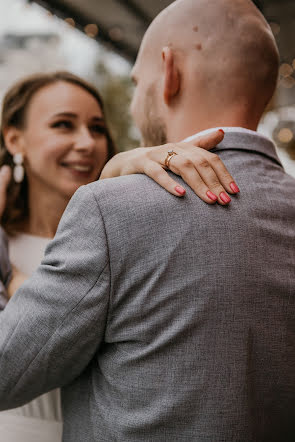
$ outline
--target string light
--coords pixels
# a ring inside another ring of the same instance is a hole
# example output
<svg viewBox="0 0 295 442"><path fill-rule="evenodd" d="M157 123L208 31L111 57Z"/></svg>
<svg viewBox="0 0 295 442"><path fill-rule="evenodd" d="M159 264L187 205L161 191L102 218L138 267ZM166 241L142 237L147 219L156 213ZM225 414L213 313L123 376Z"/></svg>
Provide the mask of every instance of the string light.
<svg viewBox="0 0 295 442"><path fill-rule="evenodd" d="M293 72L293 68L290 64L286 63L284 63L280 66L279 73L280 75L285 78L291 76Z"/></svg>
<svg viewBox="0 0 295 442"><path fill-rule="evenodd" d="M73 27L75 27L76 24L74 19L72 18L66 18L65 21L67 24Z"/></svg>
<svg viewBox="0 0 295 442"><path fill-rule="evenodd" d="M295 79L293 77L289 76L290 77L282 78L280 81L280 85L285 88L290 89L293 87L294 87L295 83Z"/></svg>
<svg viewBox="0 0 295 442"><path fill-rule="evenodd" d="M286 128L281 128L278 134L278 137L279 141L286 144L291 142L294 137L293 133L290 129Z"/></svg>
<svg viewBox="0 0 295 442"><path fill-rule="evenodd" d="M87 36L92 38L96 37L99 31L98 26L95 24L89 24L85 26L84 30Z"/></svg>
<svg viewBox="0 0 295 442"><path fill-rule="evenodd" d="M112 28L109 31L109 35L112 40L117 41L122 40L123 36L123 32L121 28L117 26Z"/></svg>

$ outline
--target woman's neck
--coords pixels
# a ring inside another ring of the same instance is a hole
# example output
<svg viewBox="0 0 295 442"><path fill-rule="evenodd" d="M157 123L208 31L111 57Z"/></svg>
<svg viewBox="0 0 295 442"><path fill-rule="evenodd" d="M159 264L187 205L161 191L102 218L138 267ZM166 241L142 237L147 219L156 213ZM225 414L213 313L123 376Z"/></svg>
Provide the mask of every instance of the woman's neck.
<svg viewBox="0 0 295 442"><path fill-rule="evenodd" d="M29 199L29 218L24 224L22 229L23 233L49 238L53 238L55 234L61 217L70 199L55 193L50 194L49 192L42 194L38 192L38 194L31 190L28 195Z"/></svg>

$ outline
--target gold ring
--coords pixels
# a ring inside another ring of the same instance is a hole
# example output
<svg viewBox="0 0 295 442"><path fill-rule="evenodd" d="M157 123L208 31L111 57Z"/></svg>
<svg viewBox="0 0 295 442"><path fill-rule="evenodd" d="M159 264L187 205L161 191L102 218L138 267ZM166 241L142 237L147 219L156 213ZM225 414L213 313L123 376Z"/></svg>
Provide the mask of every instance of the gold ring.
<svg viewBox="0 0 295 442"><path fill-rule="evenodd" d="M169 164L171 160L174 155L177 155L177 153L172 150L170 150L169 152L168 150L167 156L164 163L167 168L168 170L169 168Z"/></svg>

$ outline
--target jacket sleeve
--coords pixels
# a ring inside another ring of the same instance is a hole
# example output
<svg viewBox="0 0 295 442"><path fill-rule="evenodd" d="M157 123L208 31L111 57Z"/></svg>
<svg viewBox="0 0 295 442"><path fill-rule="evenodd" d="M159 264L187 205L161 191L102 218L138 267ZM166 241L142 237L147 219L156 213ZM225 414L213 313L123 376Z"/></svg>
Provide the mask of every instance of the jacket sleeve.
<svg viewBox="0 0 295 442"><path fill-rule="evenodd" d="M108 250L103 222L97 202L89 185L79 189L72 198L61 220L55 237L47 247L44 259L35 273L17 292L0 315L0 410L17 407L54 388L64 386L78 376L95 356L103 340L108 308L110 282Z"/></svg>

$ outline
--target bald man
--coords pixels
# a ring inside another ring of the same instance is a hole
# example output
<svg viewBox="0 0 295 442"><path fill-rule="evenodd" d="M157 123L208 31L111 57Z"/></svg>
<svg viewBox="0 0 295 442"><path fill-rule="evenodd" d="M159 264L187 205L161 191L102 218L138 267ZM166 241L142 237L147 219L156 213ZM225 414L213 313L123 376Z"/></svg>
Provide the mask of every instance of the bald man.
<svg viewBox="0 0 295 442"><path fill-rule="evenodd" d="M0 316L0 409L16 407L51 389L62 387L65 442L138 442L142 441L253 442L292 442L295 437L295 229L295 181L285 174L271 141L256 132L258 122L275 89L278 66L278 52L268 25L254 5L249 0L178 0L160 14L151 25L144 37L132 75L136 86L132 107L133 116L142 133L145 144L172 143L170 150L163 158L163 164L176 172L183 157L173 152L173 142L185 139L200 132L222 126L225 132L224 139L215 150L216 159L221 158L239 181L241 192L229 206L205 205L189 189L181 201L144 176L134 175L93 183L78 190L64 214L56 236L47 249L44 261L32 278L21 288ZM195 170L188 164L187 177Z"/></svg>
<svg viewBox="0 0 295 442"><path fill-rule="evenodd" d="M250 0L185 0L175 2L158 16L151 25L143 40L132 75L136 88L131 109L134 119L141 131L145 145L178 141L205 129L226 126L241 127L255 131L265 107L273 95L277 81L279 57L277 49L271 30L263 17Z"/></svg>

